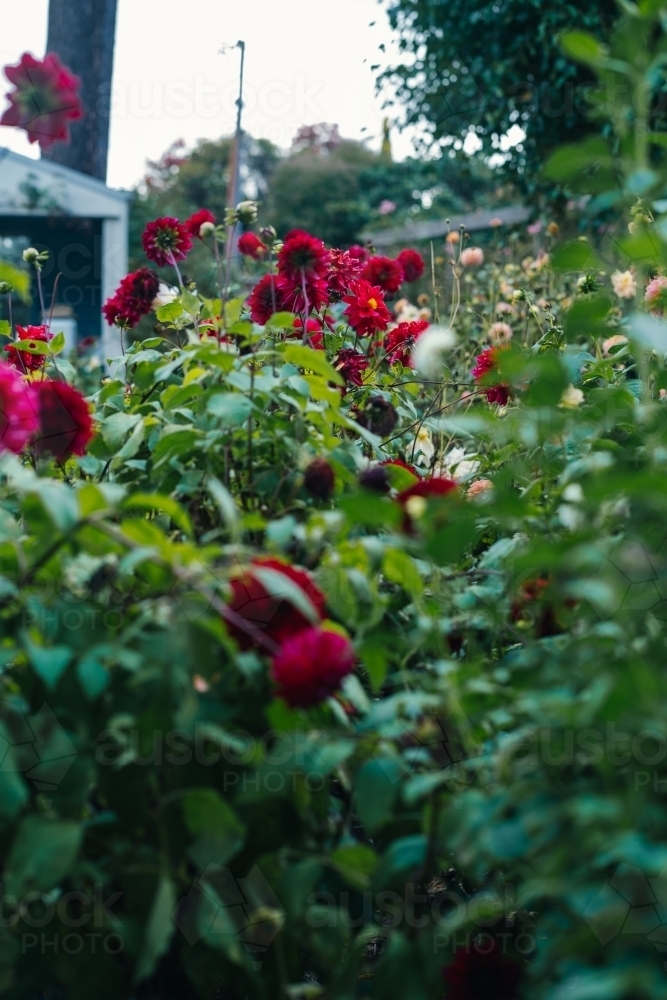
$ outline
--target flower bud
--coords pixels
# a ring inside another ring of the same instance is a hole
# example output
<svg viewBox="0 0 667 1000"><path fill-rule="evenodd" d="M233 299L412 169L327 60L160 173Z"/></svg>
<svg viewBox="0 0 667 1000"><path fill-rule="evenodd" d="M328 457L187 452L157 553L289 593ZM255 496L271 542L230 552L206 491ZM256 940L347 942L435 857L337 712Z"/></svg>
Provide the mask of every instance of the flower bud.
<svg viewBox="0 0 667 1000"><path fill-rule="evenodd" d="M9 282L5 281L0 281L0 295L9 295L13 290L13 286Z"/></svg>
<svg viewBox="0 0 667 1000"><path fill-rule="evenodd" d="M23 260L27 263L32 264L38 261L39 257L39 251L33 247L29 247L23 251L22 256Z"/></svg>
<svg viewBox="0 0 667 1000"><path fill-rule="evenodd" d="M380 466L365 470L359 477L359 484L365 489L382 494L386 494L390 492L390 483L388 474L386 468Z"/></svg>
<svg viewBox="0 0 667 1000"><path fill-rule="evenodd" d="M380 437L385 437L393 431L398 421L398 413L392 404L380 396L373 396L369 400L365 410L356 417L358 423Z"/></svg>
<svg viewBox="0 0 667 1000"><path fill-rule="evenodd" d="M520 302L525 301L526 297L525 293L521 288L513 292L512 299L513 302Z"/></svg>
<svg viewBox="0 0 667 1000"><path fill-rule="evenodd" d="M265 226L260 228L259 233L260 238L266 243L271 244L275 242L277 238L277 232L273 226Z"/></svg>
<svg viewBox="0 0 667 1000"><path fill-rule="evenodd" d="M322 458L316 458L310 463L305 471L304 480L305 489L314 497L319 500L326 501L330 499L333 493L335 485L335 476L332 467L326 459Z"/></svg>
<svg viewBox="0 0 667 1000"><path fill-rule="evenodd" d="M257 202L248 200L239 203L236 207L236 212L238 220L245 225L251 225L257 220L258 212Z"/></svg>
<svg viewBox="0 0 667 1000"><path fill-rule="evenodd" d="M199 231L199 237L204 238L209 237L215 233L215 223L208 221L201 224Z"/></svg>

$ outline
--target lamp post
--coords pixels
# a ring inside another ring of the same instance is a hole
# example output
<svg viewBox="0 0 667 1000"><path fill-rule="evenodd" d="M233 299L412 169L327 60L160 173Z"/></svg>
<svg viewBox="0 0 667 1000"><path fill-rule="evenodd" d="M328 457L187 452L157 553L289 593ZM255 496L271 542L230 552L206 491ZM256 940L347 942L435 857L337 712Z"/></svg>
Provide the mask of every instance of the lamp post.
<svg viewBox="0 0 667 1000"><path fill-rule="evenodd" d="M239 94L236 104L237 109L236 126L230 166L230 172L228 192L228 206L234 208L240 200L240 173L243 138L242 122L245 52L245 42L241 40L234 46L240 49L240 63ZM228 260L236 254L236 241L234 237L234 227L230 227L228 234L227 249Z"/></svg>

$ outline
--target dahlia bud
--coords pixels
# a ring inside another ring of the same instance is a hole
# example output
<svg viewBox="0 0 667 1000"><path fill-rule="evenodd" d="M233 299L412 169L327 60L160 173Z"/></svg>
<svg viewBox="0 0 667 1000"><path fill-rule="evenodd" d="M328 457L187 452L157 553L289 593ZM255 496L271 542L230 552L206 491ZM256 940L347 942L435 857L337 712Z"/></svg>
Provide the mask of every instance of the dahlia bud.
<svg viewBox="0 0 667 1000"><path fill-rule="evenodd" d="M13 286L9 282L5 281L0 281L0 295L9 295L13 290Z"/></svg>
<svg viewBox="0 0 667 1000"><path fill-rule="evenodd" d="M359 484L365 489L375 492L385 494L389 493L390 489L390 483L388 474L386 468L380 466L365 470L359 477Z"/></svg>
<svg viewBox="0 0 667 1000"><path fill-rule="evenodd" d="M33 247L29 247L23 251L22 256L23 260L27 263L32 264L38 261L39 257L39 251Z"/></svg>
<svg viewBox="0 0 667 1000"><path fill-rule="evenodd" d="M285 244L281 240L276 240L272 245L271 249L273 253L277 255L281 252Z"/></svg>
<svg viewBox="0 0 667 1000"><path fill-rule="evenodd" d="M526 294L521 288L513 292L512 299L513 302L523 302L526 298Z"/></svg>
<svg viewBox="0 0 667 1000"><path fill-rule="evenodd" d="M208 221L201 224L199 231L199 237L204 238L209 237L215 233L215 223Z"/></svg>
<svg viewBox="0 0 667 1000"><path fill-rule="evenodd" d="M277 232L273 226L264 226L260 228L259 233L260 238L267 244L271 244L275 242L277 238Z"/></svg>
<svg viewBox="0 0 667 1000"><path fill-rule="evenodd" d="M385 437L393 431L398 421L398 413L391 403L380 396L373 396L369 401L365 411L357 416L357 421L373 433L381 437Z"/></svg>
<svg viewBox="0 0 667 1000"><path fill-rule="evenodd" d="M304 480L304 485L307 491L314 497L319 500L326 501L330 499L333 493L335 485L335 478L333 470L331 466L327 460L323 458L316 458L309 465L305 471Z"/></svg>
<svg viewBox="0 0 667 1000"><path fill-rule="evenodd" d="M557 222L552 221L547 225L546 230L549 235L556 237L560 234L560 228Z"/></svg>
<svg viewBox="0 0 667 1000"><path fill-rule="evenodd" d="M595 273L590 272L578 279L577 290L582 294L588 294L596 291L599 286Z"/></svg>
<svg viewBox="0 0 667 1000"><path fill-rule="evenodd" d="M239 221L245 225L251 225L256 222L258 214L258 206L256 201L247 200L239 203L236 207L236 213Z"/></svg>

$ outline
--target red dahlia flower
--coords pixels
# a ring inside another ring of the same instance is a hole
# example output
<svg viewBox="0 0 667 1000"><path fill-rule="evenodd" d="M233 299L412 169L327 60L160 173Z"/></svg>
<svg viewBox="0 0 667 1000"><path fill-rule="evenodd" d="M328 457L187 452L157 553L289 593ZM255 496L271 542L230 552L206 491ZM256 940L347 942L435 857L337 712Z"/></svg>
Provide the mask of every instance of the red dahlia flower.
<svg viewBox="0 0 667 1000"><path fill-rule="evenodd" d="M386 294L392 294L398 291L404 279L402 267L396 260L381 256L371 258L365 265L361 273L361 278L374 285L379 285Z"/></svg>
<svg viewBox="0 0 667 1000"><path fill-rule="evenodd" d="M69 141L69 123L83 118L83 107L77 92L80 84L80 80L64 67L55 53L48 53L42 61L25 52L17 65L4 67L5 76L16 88L7 95L10 105L0 119L0 125L20 127L27 131L29 143L39 142L41 149L49 149L57 141Z"/></svg>
<svg viewBox="0 0 667 1000"><path fill-rule="evenodd" d="M311 627L299 632L284 641L280 650L273 658L272 676L277 686L279 695L292 707L306 707L317 705L338 689L343 679L353 671L355 662L355 652L348 639L336 631Z"/></svg>
<svg viewBox="0 0 667 1000"><path fill-rule="evenodd" d="M406 533L413 533L413 516L416 512L411 510L411 501L418 498L428 501L444 497L451 493L457 492L458 488L455 482L445 477L433 477L426 479L422 479L413 485L399 493L395 500L403 507L404 515L402 528Z"/></svg>
<svg viewBox="0 0 667 1000"><path fill-rule="evenodd" d="M307 572L278 559L260 557L253 560L250 566L231 580L232 595L229 604L230 608L248 622L252 629L265 635L275 643L279 644L295 633L310 626L311 622L295 604L285 597L272 595L258 577L256 570L268 569L283 575L287 583L296 588L297 598L300 591L313 605L320 620L324 617L325 598ZM252 648L253 642L251 634L234 625L227 624L228 630L242 649Z"/></svg>
<svg viewBox="0 0 667 1000"><path fill-rule="evenodd" d="M332 249L330 266L327 278L329 299L333 302L341 301L353 282L358 279L361 269L360 261L354 257L348 252L344 252L337 249Z"/></svg>
<svg viewBox="0 0 667 1000"><path fill-rule="evenodd" d="M7 363L20 372L35 371L45 366L46 356L41 354L31 354L12 345L7 345L4 349L8 356ZM53 336L45 325L21 327L17 325L18 340L26 342L49 342Z"/></svg>
<svg viewBox="0 0 667 1000"><path fill-rule="evenodd" d="M327 279L330 261L330 253L325 247L322 241L301 230L293 230L287 236L278 256L279 285L287 308L294 312L318 310L328 302Z"/></svg>
<svg viewBox="0 0 667 1000"><path fill-rule="evenodd" d="M366 280L360 279L352 284L350 292L343 300L348 304L345 312L350 324L360 336L367 336L386 329L391 319L391 315L385 304L382 288L372 285Z"/></svg>
<svg viewBox="0 0 667 1000"><path fill-rule="evenodd" d="M276 277L267 273L254 287L248 299L248 303L251 319L259 325L265 325L273 314L285 308L285 302Z"/></svg>
<svg viewBox="0 0 667 1000"><path fill-rule="evenodd" d="M192 247L192 237L184 225L175 218L171 217L162 217L147 224L142 237L142 243L146 257L160 267L169 265L176 261L184 259Z"/></svg>
<svg viewBox="0 0 667 1000"><path fill-rule="evenodd" d="M329 500L333 494L335 487L335 475L332 466L325 458L320 457L314 459L307 467L304 474L304 486L308 493L312 496L323 501Z"/></svg>
<svg viewBox="0 0 667 1000"><path fill-rule="evenodd" d="M384 343L388 361L393 364L399 362L406 367L412 367L411 352L416 342L430 324L425 319L416 321L400 323L397 327L387 333Z"/></svg>
<svg viewBox="0 0 667 1000"><path fill-rule="evenodd" d="M425 269L425 263L423 258L419 252L414 249L405 249L395 258L402 269L405 281L410 283L416 281L423 276Z"/></svg>
<svg viewBox="0 0 667 1000"><path fill-rule="evenodd" d="M31 388L23 380L15 369L4 363L0 363L0 450L10 451L16 454L21 452L40 425L33 403Z"/></svg>
<svg viewBox="0 0 667 1000"><path fill-rule="evenodd" d="M260 259L263 253L267 250L267 246L253 232L247 232L240 236L238 240L238 247L239 251L242 255L251 257L256 260Z"/></svg>
<svg viewBox="0 0 667 1000"><path fill-rule="evenodd" d="M363 385L363 372L367 370L369 366L369 360L364 354L351 348L342 348L334 360L333 365L347 383L358 387Z"/></svg>
<svg viewBox="0 0 667 1000"><path fill-rule="evenodd" d="M51 453L58 461L63 462L72 455L83 455L93 435L93 422L86 402L79 391L65 383L53 381L33 382L30 387L33 404L39 420L39 427L33 441L33 445L38 453Z"/></svg>
<svg viewBox="0 0 667 1000"><path fill-rule="evenodd" d="M488 377L498 370L498 353L503 347L491 347L482 352L476 359L476 364L471 373L475 381L482 389L490 403L497 403L502 406L507 404L511 396L511 388L507 383L499 382L495 384L488 384Z"/></svg>
<svg viewBox="0 0 667 1000"><path fill-rule="evenodd" d="M519 963L504 956L496 943L490 951L484 942L484 948L469 950L465 948L457 950L452 963L444 969L442 974L447 986L447 1000L515 1000L523 970Z"/></svg>
<svg viewBox="0 0 667 1000"><path fill-rule="evenodd" d="M201 226L207 223L215 225L215 217L212 212L206 209L200 209L189 217L183 224L184 228L192 237L201 239Z"/></svg>
<svg viewBox="0 0 667 1000"><path fill-rule="evenodd" d="M142 316L146 315L151 311L153 302L159 290L159 278L150 268L144 267L123 277L120 285L114 294L104 305L102 310L109 325L115 324L128 328L136 326Z"/></svg>
<svg viewBox="0 0 667 1000"><path fill-rule="evenodd" d="M359 245L352 245L347 252L350 256L358 261L361 267L367 262L370 257L370 252L366 247Z"/></svg>

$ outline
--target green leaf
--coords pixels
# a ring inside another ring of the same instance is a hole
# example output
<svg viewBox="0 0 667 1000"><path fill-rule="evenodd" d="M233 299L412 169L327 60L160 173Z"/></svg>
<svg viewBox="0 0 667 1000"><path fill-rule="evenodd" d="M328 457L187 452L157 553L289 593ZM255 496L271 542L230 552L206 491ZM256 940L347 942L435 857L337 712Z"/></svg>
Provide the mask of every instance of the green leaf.
<svg viewBox="0 0 667 1000"><path fill-rule="evenodd" d="M212 788L201 788L188 791L181 801L186 826L195 839L188 849L188 855L202 872L210 864L224 865L242 848L245 828L227 802Z"/></svg>
<svg viewBox="0 0 667 1000"><path fill-rule="evenodd" d="M141 416L136 413L117 412L104 419L101 425L101 435L105 442L112 450L116 451L125 442L137 423L141 420Z"/></svg>
<svg viewBox="0 0 667 1000"><path fill-rule="evenodd" d="M420 597L424 590L424 584L413 559L400 549L388 549L385 554L383 565L383 573L390 581L401 586L405 591L415 597Z"/></svg>
<svg viewBox="0 0 667 1000"><path fill-rule="evenodd" d="M122 505L123 509L140 509L148 512L159 511L168 515L176 526L190 537L194 537L194 530L188 513L176 500L171 497L156 493L155 494L135 493L126 498Z"/></svg>
<svg viewBox="0 0 667 1000"><path fill-rule="evenodd" d="M630 337L642 347L648 350L654 350L660 354L667 354L667 323L647 314L638 313L631 316L628 325Z"/></svg>
<svg viewBox="0 0 667 1000"><path fill-rule="evenodd" d="M156 316L159 322L164 323L174 323L183 313L183 306L179 298L171 302L158 307L156 311Z"/></svg>
<svg viewBox="0 0 667 1000"><path fill-rule="evenodd" d="M239 392L229 392L227 393L217 393L209 397L207 401L207 411L219 420L221 428L230 428L245 423L253 410L253 405L251 400Z"/></svg>
<svg viewBox="0 0 667 1000"><path fill-rule="evenodd" d="M560 246L552 253L551 266L557 271L584 271L598 268L598 264L594 252L587 242L580 240L575 240Z"/></svg>
<svg viewBox="0 0 667 1000"><path fill-rule="evenodd" d="M0 770L0 816L4 819L14 820L29 797L26 785L18 771L4 769Z"/></svg>
<svg viewBox="0 0 667 1000"><path fill-rule="evenodd" d="M35 815L24 818L18 829L8 855L5 878L5 885L8 892L21 896L30 890L49 891L66 876L75 860L79 849L82 835L82 826L76 822L54 820Z"/></svg>
<svg viewBox="0 0 667 1000"><path fill-rule="evenodd" d="M296 318L295 314L284 311L280 312L280 311L271 315L266 324L267 329L278 329L280 330L293 329Z"/></svg>
<svg viewBox="0 0 667 1000"><path fill-rule="evenodd" d="M94 700L106 690L110 680L110 675L103 663L98 652L93 647L79 662L76 669L77 676L86 695L89 700Z"/></svg>
<svg viewBox="0 0 667 1000"><path fill-rule="evenodd" d="M594 67L599 65L600 61L605 57L607 50L596 38L587 32L579 31L570 31L562 34L559 39L561 47L568 56L574 60Z"/></svg>
<svg viewBox="0 0 667 1000"><path fill-rule="evenodd" d="M361 821L371 833L375 832L388 821L393 811L399 788L398 782L401 766L397 760L389 757L382 757L365 763L357 774L354 791L355 801L355 809Z"/></svg>
<svg viewBox="0 0 667 1000"><path fill-rule="evenodd" d="M49 343L50 351L51 355L58 355L64 349L66 342L65 334L60 330Z"/></svg>
<svg viewBox="0 0 667 1000"><path fill-rule="evenodd" d="M135 971L134 982L138 983L148 978L153 972L160 957L166 952L171 938L176 929L176 925L172 919L176 902L176 891L172 881L167 875L162 875L158 883L149 919L146 927L141 950Z"/></svg>
<svg viewBox="0 0 667 1000"><path fill-rule="evenodd" d="M32 641L27 634L23 635L23 643L35 672L44 682L49 689L53 690L57 685L60 678L73 658L73 652L71 648L64 646L55 646L51 647L39 646Z"/></svg>
<svg viewBox="0 0 667 1000"><path fill-rule="evenodd" d="M325 353L307 346L296 344L283 344L282 351L286 360L304 369L315 372L334 384L340 386L344 386L345 382L342 376L333 367L327 359Z"/></svg>
<svg viewBox="0 0 667 1000"><path fill-rule="evenodd" d="M8 320L2 319L4 320L0 320L0 336L4 336L11 339L12 335L11 328L10 324Z"/></svg>
<svg viewBox="0 0 667 1000"><path fill-rule="evenodd" d="M233 538L237 538L239 533L240 526L239 521L239 513L233 497L227 488L215 476L208 476L206 483L206 487L217 507L222 518L230 532Z"/></svg>
<svg viewBox="0 0 667 1000"><path fill-rule="evenodd" d="M29 304L31 297L31 275L26 271L21 270L4 261L0 261L0 281L5 281L9 283L18 294L25 304Z"/></svg>
<svg viewBox="0 0 667 1000"><path fill-rule="evenodd" d="M330 856L330 861L339 873L349 884L362 891L370 886L370 879L378 864L379 858L373 849L363 844L354 844L339 848Z"/></svg>
<svg viewBox="0 0 667 1000"><path fill-rule="evenodd" d="M281 600L286 600L290 603L312 624L317 624L320 619L316 609L302 588L296 584L284 574L261 564L255 564L252 570L253 576L257 578L266 591L272 596Z"/></svg>

